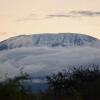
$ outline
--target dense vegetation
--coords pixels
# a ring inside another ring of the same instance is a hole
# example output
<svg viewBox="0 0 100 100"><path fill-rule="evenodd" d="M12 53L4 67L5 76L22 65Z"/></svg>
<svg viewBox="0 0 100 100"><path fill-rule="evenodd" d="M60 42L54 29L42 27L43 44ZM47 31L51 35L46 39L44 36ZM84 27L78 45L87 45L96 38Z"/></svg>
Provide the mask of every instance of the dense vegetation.
<svg viewBox="0 0 100 100"><path fill-rule="evenodd" d="M72 70L59 72L57 74L53 74L49 76L46 77L47 81L48 89L44 92L34 93L29 89L31 88L26 88L24 84L23 86L23 81L26 80L30 80L30 77L26 74L24 74L20 76L18 76L12 79L8 79L2 82L0 82L0 100L100 100L100 67L93 65L95 66L85 67L81 66L83 67L75 68L75 66Z"/></svg>

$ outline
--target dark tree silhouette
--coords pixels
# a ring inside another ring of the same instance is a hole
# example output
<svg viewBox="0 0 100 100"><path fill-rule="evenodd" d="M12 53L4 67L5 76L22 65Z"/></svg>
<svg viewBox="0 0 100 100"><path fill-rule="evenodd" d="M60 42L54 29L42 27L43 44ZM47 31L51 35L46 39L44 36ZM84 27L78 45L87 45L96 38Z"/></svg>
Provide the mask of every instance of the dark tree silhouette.
<svg viewBox="0 0 100 100"><path fill-rule="evenodd" d="M58 100L63 100L60 98L65 98L69 100L71 99L72 100L98 100L100 97L100 70L99 66L93 65L94 66L86 67L82 67L74 68L70 71L67 71L59 72L56 74L52 74L51 76L47 76L47 81L49 88L48 87L49 93L49 94L53 96L54 98L58 98Z"/></svg>

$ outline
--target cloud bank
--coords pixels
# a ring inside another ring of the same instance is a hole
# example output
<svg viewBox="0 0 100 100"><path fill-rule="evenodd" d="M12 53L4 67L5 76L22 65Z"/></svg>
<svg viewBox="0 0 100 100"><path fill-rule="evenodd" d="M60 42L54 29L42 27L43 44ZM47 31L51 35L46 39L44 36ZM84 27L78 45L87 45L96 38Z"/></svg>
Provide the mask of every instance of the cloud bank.
<svg viewBox="0 0 100 100"><path fill-rule="evenodd" d="M100 16L100 11L91 11L85 10L81 11L72 11L68 13L76 16L80 16L78 15L83 16L93 17L96 16Z"/></svg>
<svg viewBox="0 0 100 100"><path fill-rule="evenodd" d="M42 19L41 20L52 18L71 18L84 17L100 17L100 11L96 11L84 10L75 11L71 10L73 11L66 12L62 14L52 14L44 15L44 17L38 14L32 13L31 13L28 15L24 17L20 18L19 18L16 20L17 22L26 21L38 20Z"/></svg>
<svg viewBox="0 0 100 100"><path fill-rule="evenodd" d="M42 15L34 13L30 13L30 14L21 18L16 19L16 22L31 21L34 20L42 20L52 18L72 18L85 17L100 17L100 11L93 11L87 10L83 10L75 11L77 10L73 10L68 12L67 11L62 14L50 14L42 16Z"/></svg>
<svg viewBox="0 0 100 100"><path fill-rule="evenodd" d="M49 18L54 18L56 17L61 18L59 17L66 18L70 18L83 17L100 17L100 11L92 11L86 10L83 10L79 11L72 11L68 12L65 14L51 14L46 16Z"/></svg>
<svg viewBox="0 0 100 100"><path fill-rule="evenodd" d="M2 79L6 78L6 74L10 77L15 77L13 76L19 75L21 67L22 69L23 67L23 71L26 72L35 77L43 77L49 74L54 73L67 69L72 66L74 65L76 66L92 64L100 64L100 49L98 48L84 47L66 48L50 48L44 47L46 48L33 47L35 48L22 48L16 49L5 51L1 51L0 54L0 76Z"/></svg>
<svg viewBox="0 0 100 100"><path fill-rule="evenodd" d="M37 19L37 15L34 13L32 13L28 15L17 19L16 18L16 22L18 22L29 21L36 20Z"/></svg>

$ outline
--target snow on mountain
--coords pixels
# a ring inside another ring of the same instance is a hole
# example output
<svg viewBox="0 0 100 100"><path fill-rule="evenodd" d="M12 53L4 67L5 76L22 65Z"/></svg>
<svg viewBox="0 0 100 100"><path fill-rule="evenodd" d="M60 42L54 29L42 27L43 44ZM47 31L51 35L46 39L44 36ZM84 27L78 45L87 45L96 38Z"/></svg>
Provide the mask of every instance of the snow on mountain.
<svg viewBox="0 0 100 100"><path fill-rule="evenodd" d="M15 77L13 76L19 75L21 67L22 68L24 69L22 70L35 77L35 80L32 81L36 83L43 81L44 77L49 74L64 70L74 65L77 66L83 65L94 64L100 65L100 48L96 48L100 46L100 41L97 39L93 37L86 35L79 34L65 33L67 34L64 33L60 34L44 34L28 35L24 35L10 38L4 41L0 42L0 79L5 79L5 74L6 74L10 77Z"/></svg>
<svg viewBox="0 0 100 100"><path fill-rule="evenodd" d="M60 34L43 34L27 35L23 35L15 37L10 38L7 40L1 42L0 45L0 50L9 49L24 47L35 47L33 46L37 47L35 46L40 47L63 47L78 46L91 46L97 41L99 40L95 38L87 35L78 34L68 33L62 33Z"/></svg>

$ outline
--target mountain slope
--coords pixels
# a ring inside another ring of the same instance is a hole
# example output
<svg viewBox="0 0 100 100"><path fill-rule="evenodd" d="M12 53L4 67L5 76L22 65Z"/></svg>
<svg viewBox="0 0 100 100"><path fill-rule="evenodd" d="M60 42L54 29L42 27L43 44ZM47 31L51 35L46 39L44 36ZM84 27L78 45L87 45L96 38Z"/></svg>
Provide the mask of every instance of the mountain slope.
<svg viewBox="0 0 100 100"><path fill-rule="evenodd" d="M63 70L67 70L69 67L73 67L73 65L78 67L82 65L87 65L91 64L100 65L100 40L97 39L93 37L87 35L77 34L65 33L67 34L63 33L61 34L44 34L28 35L24 35L10 38L4 41L0 42L0 80L5 80L3 79L8 78L4 76L7 74L7 76L12 78L20 74L20 70L23 69L23 72L25 72L29 74L33 78L32 82L36 85L33 85L37 90L40 89L40 86L44 86L45 85L40 85L45 83L45 76L49 75L52 73L56 73ZM96 48L94 47L96 44Z"/></svg>
<svg viewBox="0 0 100 100"><path fill-rule="evenodd" d="M95 42L99 41L99 40L93 37L86 35L79 34L67 33L63 33L59 34L42 34L28 35L24 35L13 37L1 42L0 45L0 50L10 49L24 47L34 47L32 46L39 47L45 47L43 46L47 47L49 46L50 47L60 47L58 46L63 47L78 46L92 46Z"/></svg>

